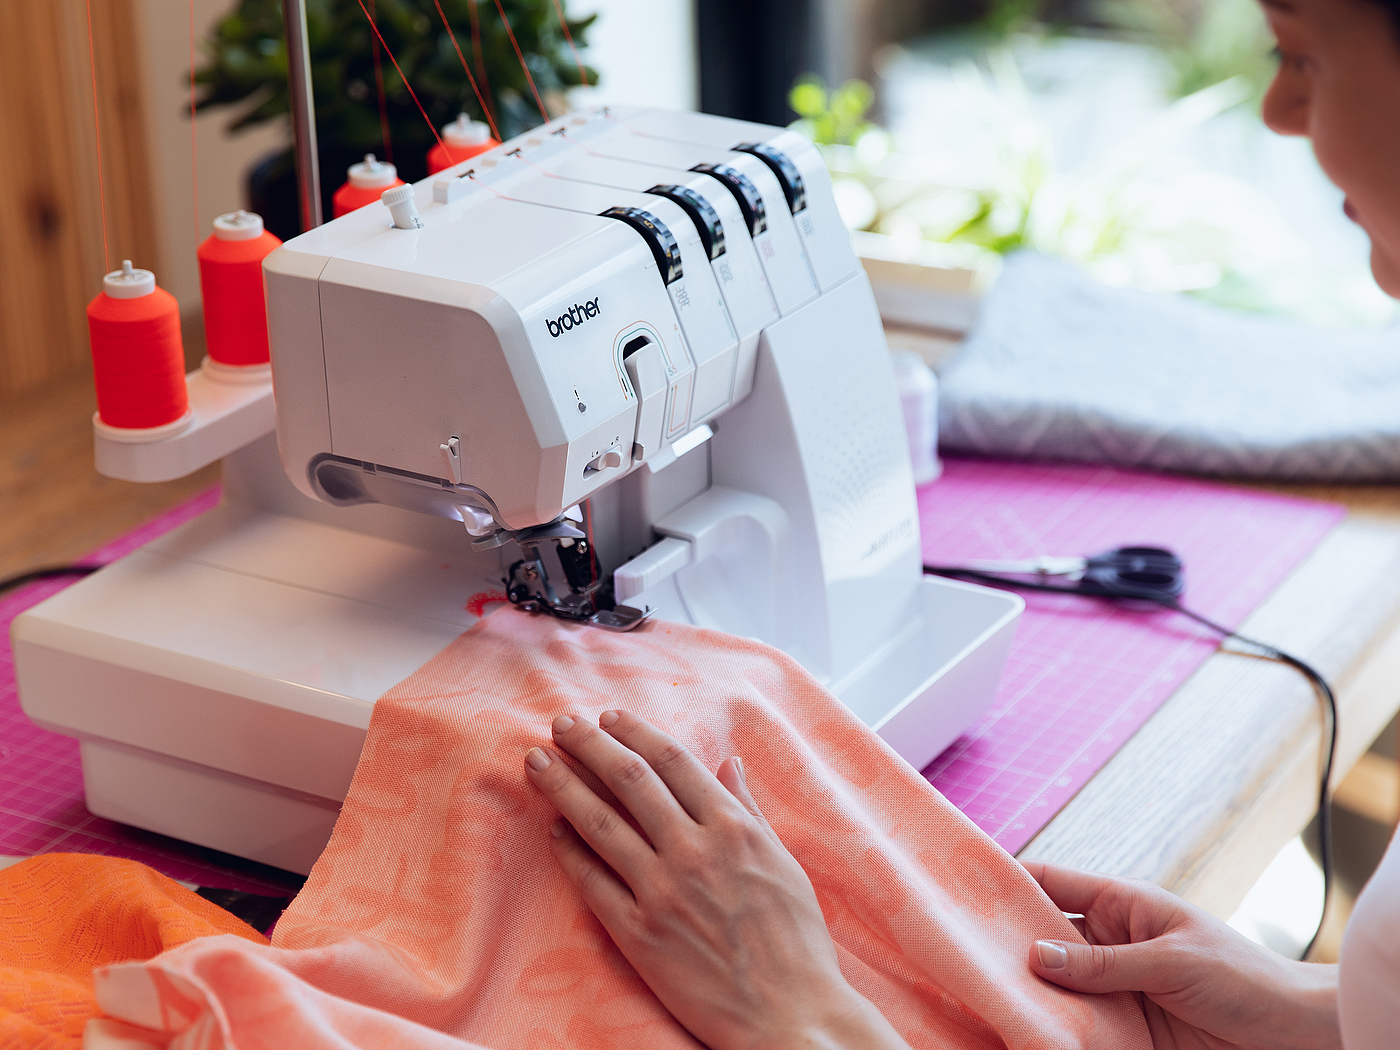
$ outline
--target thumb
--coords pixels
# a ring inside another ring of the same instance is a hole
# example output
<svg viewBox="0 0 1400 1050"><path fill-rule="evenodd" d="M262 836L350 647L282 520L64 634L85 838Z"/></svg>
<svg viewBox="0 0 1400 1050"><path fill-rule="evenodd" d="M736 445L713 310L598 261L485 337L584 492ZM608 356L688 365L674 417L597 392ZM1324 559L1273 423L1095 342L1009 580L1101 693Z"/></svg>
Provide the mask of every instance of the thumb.
<svg viewBox="0 0 1400 1050"><path fill-rule="evenodd" d="M1164 946L1155 941L1118 945L1098 945L1052 940L1039 940L1031 945L1029 959L1032 970L1043 978L1062 987L1079 992L1102 993L1125 991L1152 992L1162 985L1169 962Z"/></svg>
<svg viewBox="0 0 1400 1050"><path fill-rule="evenodd" d="M767 822L748 788L741 760L735 756L722 763L717 771L717 777L721 783L750 814L767 826Z"/></svg>

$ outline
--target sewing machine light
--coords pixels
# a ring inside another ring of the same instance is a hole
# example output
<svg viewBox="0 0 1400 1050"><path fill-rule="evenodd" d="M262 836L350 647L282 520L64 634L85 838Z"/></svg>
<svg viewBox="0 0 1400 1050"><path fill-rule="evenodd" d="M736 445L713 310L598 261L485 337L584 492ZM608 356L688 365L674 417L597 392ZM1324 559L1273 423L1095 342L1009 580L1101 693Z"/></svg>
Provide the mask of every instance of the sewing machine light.
<svg viewBox="0 0 1400 1050"><path fill-rule="evenodd" d="M498 526L488 510L470 505L461 506L462 519L468 534L474 537L480 537L488 535L497 531Z"/></svg>

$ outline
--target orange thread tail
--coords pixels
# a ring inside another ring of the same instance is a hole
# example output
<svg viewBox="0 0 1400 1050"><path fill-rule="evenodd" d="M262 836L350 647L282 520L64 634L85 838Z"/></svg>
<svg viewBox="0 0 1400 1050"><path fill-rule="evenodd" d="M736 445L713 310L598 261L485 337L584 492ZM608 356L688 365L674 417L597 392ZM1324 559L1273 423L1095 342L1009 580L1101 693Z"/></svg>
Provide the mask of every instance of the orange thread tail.
<svg viewBox="0 0 1400 1050"><path fill-rule="evenodd" d="M437 142L446 152L446 148L436 126L429 117L390 49L365 5L364 0L357 1L370 26L390 60L420 112Z"/></svg>
<svg viewBox="0 0 1400 1050"><path fill-rule="evenodd" d="M464 607L469 613L479 618L484 617L486 605L499 603L508 605L509 597L502 591L489 590L475 593L469 598Z"/></svg>
<svg viewBox="0 0 1400 1050"><path fill-rule="evenodd" d="M506 29L511 42L541 114L543 122L548 123L550 118L544 105L533 78L524 59L523 54L504 10L501 0L495 0L495 5Z"/></svg>
<svg viewBox="0 0 1400 1050"><path fill-rule="evenodd" d="M476 0L468 0L468 8L471 27L473 52L478 75L485 90L488 102L493 101L493 95L487 71L484 63L479 14ZM486 112L493 112L490 108Z"/></svg>
<svg viewBox="0 0 1400 1050"><path fill-rule="evenodd" d="M378 108L381 127L382 154L386 162L393 163L390 127L387 110L387 103L384 86L380 45L377 37L372 37L372 55L377 94ZM375 0L370 0L370 15L377 14Z"/></svg>
<svg viewBox="0 0 1400 1050"><path fill-rule="evenodd" d="M469 79L471 86L491 128L493 137L499 142L501 138L490 110L487 106L461 50L454 33L446 17L439 0L433 1L455 50Z"/></svg>
<svg viewBox="0 0 1400 1050"><path fill-rule="evenodd" d="M110 266L110 258L102 159L102 147L100 125L100 104L98 92L91 13L91 0L86 1L86 10L91 79L94 107L94 122L96 142L96 154L104 255L103 260L104 274Z"/></svg>
<svg viewBox="0 0 1400 1050"><path fill-rule="evenodd" d="M580 86L588 86L586 71L568 26L560 0L553 0L561 28L575 59L580 78Z"/></svg>

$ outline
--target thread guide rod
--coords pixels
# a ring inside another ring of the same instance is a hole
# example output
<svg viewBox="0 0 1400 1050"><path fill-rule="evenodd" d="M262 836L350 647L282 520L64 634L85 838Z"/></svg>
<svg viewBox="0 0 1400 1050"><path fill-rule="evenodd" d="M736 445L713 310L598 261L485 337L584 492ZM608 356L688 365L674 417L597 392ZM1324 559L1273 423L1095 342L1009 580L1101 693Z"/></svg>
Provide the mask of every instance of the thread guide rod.
<svg viewBox="0 0 1400 1050"><path fill-rule="evenodd" d="M295 162L302 229L306 231L319 226L322 221L318 155L305 0L283 0L283 14L288 64L289 108L292 120Z"/></svg>

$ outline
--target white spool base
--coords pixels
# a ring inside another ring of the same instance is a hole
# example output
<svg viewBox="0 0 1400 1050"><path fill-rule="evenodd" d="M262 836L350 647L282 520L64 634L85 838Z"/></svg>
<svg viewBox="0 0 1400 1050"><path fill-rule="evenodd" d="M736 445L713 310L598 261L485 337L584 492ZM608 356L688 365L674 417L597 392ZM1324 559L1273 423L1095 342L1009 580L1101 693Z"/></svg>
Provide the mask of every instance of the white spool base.
<svg viewBox="0 0 1400 1050"><path fill-rule="evenodd" d="M167 424L146 428L123 428L111 426L102 421L98 412L93 413L93 426L95 431L105 439L125 444L140 444L160 440L181 433L190 427L194 419L194 409L190 408L178 419Z"/></svg>
<svg viewBox="0 0 1400 1050"><path fill-rule="evenodd" d="M201 368L185 375L191 414L170 427L135 431L107 427L94 415L94 459L98 472L109 477L136 482L160 482L182 477L274 431L275 412L270 371L263 371L260 380L250 377L244 382L215 381Z"/></svg>
<svg viewBox="0 0 1400 1050"><path fill-rule="evenodd" d="M200 368L203 375L209 380L221 383L244 385L269 382L271 378L271 368L270 363L246 365L231 365L218 362L206 355L203 359Z"/></svg>

